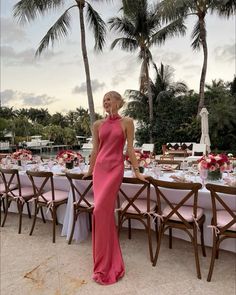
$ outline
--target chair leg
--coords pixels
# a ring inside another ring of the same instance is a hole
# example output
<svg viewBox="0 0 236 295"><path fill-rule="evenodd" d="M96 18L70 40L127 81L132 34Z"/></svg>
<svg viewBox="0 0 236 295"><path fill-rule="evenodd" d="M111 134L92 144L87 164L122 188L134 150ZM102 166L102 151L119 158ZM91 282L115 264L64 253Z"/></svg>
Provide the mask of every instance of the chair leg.
<svg viewBox="0 0 236 295"><path fill-rule="evenodd" d="M8 210L10 206L11 202L8 198L7 196L6 198L6 205L4 217L3 221L1 226L4 227L8 213Z"/></svg>
<svg viewBox="0 0 236 295"><path fill-rule="evenodd" d="M201 278L200 264L199 261L198 251L197 236L197 230L195 226L194 225L193 232L193 244L195 259L197 274L197 276L200 280Z"/></svg>
<svg viewBox="0 0 236 295"><path fill-rule="evenodd" d="M87 213L89 214L89 227L91 233L92 230L92 214L91 213Z"/></svg>
<svg viewBox="0 0 236 295"><path fill-rule="evenodd" d="M29 204L30 203L26 202L27 208L28 216L31 220L31 213L30 209Z"/></svg>
<svg viewBox="0 0 236 295"><path fill-rule="evenodd" d="M52 208L53 220L53 243L55 243L56 228L56 209L55 204Z"/></svg>
<svg viewBox="0 0 236 295"><path fill-rule="evenodd" d="M201 242L202 254L205 258L206 256L206 254L204 240L204 232L203 223L200 227L200 234Z"/></svg>
<svg viewBox="0 0 236 295"><path fill-rule="evenodd" d="M35 202L35 210L34 217L32 225L31 230L29 235L32 235L35 225L38 212L39 212L39 207L37 206L37 202Z"/></svg>
<svg viewBox="0 0 236 295"><path fill-rule="evenodd" d="M217 234L216 241L216 259L219 259L219 237Z"/></svg>
<svg viewBox="0 0 236 295"><path fill-rule="evenodd" d="M74 232L75 225L78 215L76 212L76 208L74 206L74 210L73 214L74 212L73 218L73 222L71 231L69 239L68 244L71 244Z"/></svg>
<svg viewBox="0 0 236 295"><path fill-rule="evenodd" d="M45 224L46 222L44 215L42 206L41 205L40 210L42 219Z"/></svg>
<svg viewBox="0 0 236 295"><path fill-rule="evenodd" d="M19 215L19 223L18 234L21 234L22 222L22 217L23 207L24 205L20 202L22 201L18 201L17 204Z"/></svg>
<svg viewBox="0 0 236 295"><path fill-rule="evenodd" d="M131 239L131 220L129 217L128 222L128 238Z"/></svg>
<svg viewBox="0 0 236 295"><path fill-rule="evenodd" d="M147 231L148 237L149 247L150 259L152 263L153 261L153 254L152 243L152 239L151 226L150 217L148 217L147 220Z"/></svg>
<svg viewBox="0 0 236 295"><path fill-rule="evenodd" d="M172 229L170 226L169 231L169 249L172 249Z"/></svg>
<svg viewBox="0 0 236 295"><path fill-rule="evenodd" d="M154 259L153 260L153 264L151 265L156 266L157 260L159 254L161 243L162 237L164 233L164 225L161 223L159 231L158 240L157 247Z"/></svg>
<svg viewBox="0 0 236 295"><path fill-rule="evenodd" d="M213 246L212 250L211 261L208 274L207 279L208 283L209 282L211 281L214 265L214 264L216 257L217 248L216 243L217 243L217 239L215 235L215 233L213 233Z"/></svg>

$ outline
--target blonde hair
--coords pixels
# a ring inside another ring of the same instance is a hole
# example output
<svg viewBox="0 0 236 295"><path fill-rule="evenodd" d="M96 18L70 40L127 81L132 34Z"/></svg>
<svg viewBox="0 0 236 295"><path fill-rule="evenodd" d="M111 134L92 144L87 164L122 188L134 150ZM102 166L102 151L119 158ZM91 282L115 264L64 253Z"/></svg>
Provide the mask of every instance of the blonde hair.
<svg viewBox="0 0 236 295"><path fill-rule="evenodd" d="M118 105L118 109L122 108L125 103L124 99L122 97L118 92L114 91L110 91L108 92L103 96L106 97L104 96L109 95L117 100L118 104L117 107Z"/></svg>

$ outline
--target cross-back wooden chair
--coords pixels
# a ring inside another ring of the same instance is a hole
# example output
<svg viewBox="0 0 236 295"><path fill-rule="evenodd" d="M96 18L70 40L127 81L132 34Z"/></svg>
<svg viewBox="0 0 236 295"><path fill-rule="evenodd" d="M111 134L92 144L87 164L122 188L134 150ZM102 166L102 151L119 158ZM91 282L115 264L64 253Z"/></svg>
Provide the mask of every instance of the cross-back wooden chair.
<svg viewBox="0 0 236 295"><path fill-rule="evenodd" d="M160 160L168 160L166 161L170 160L168 161L174 161L174 155L170 155L167 154L160 156Z"/></svg>
<svg viewBox="0 0 236 295"><path fill-rule="evenodd" d="M150 199L150 183L142 181L136 178L129 178L124 177L118 195L118 210L117 208L118 216L118 230L120 234L123 224L127 219L128 223L128 236L131 240L131 220L134 219L140 221L144 226L147 234L148 240L150 259L152 263L153 259L152 236L151 221L152 223L152 216L156 211L156 202Z"/></svg>
<svg viewBox="0 0 236 295"><path fill-rule="evenodd" d="M33 233L38 213L40 208L42 211L42 207L47 207L50 212L52 217L53 229L53 243L55 243L56 235L57 214L56 216L58 207L63 204L67 203L68 197L68 192L60 190L54 188L53 176L53 172L37 171L26 171L27 174L32 184L34 192L35 197L34 201L35 207L34 217L30 233L31 236ZM46 222L44 218L43 217L43 221Z"/></svg>
<svg viewBox="0 0 236 295"><path fill-rule="evenodd" d="M0 173L0 224L1 224L2 208L3 206L3 211L5 214L5 204L4 200L5 196L5 184L3 182L2 176Z"/></svg>
<svg viewBox="0 0 236 295"><path fill-rule="evenodd" d="M165 165L176 165L176 170L179 170L181 165L181 163L182 161L167 159L159 159L161 160L157 160L157 164L160 165L164 164Z"/></svg>
<svg viewBox="0 0 236 295"><path fill-rule="evenodd" d="M212 208L212 212L213 218L212 216L211 226L213 229L213 243L211 261L208 274L207 281L211 281L215 260L218 259L220 243L224 240L228 238L236 238L236 187L224 186L209 183L205 186L211 193ZM235 203L234 208L230 205Z"/></svg>
<svg viewBox="0 0 236 295"><path fill-rule="evenodd" d="M166 230L169 229L169 248L172 248L172 230L173 228L185 231L189 236L194 249L197 277L201 280L201 273L198 253L197 236L198 229L200 230L201 236L201 244L203 256L206 256L205 250L203 226L205 220L205 216L203 213L203 209L198 207L198 190L202 187L200 183L177 183L158 180L149 177L148 179L155 189L158 207L157 217L160 221L158 242L153 264L154 267L156 264L160 249L161 244L161 240Z"/></svg>
<svg viewBox="0 0 236 295"><path fill-rule="evenodd" d="M5 205L5 211L4 218L2 223L2 227L4 227L7 217L9 209L10 206L12 201L16 202L19 215L19 224L18 231L19 235L21 233L22 223L22 217L24 206L26 203L29 218L31 218L31 214L30 210L29 203L34 196L34 192L32 187L30 186L22 186L21 183L18 170L16 169L9 169L1 168L0 171L4 186L3 194L2 198L4 198L6 202Z"/></svg>
<svg viewBox="0 0 236 295"><path fill-rule="evenodd" d="M72 227L68 243L70 245L74 234L75 225L80 213L85 212L89 214L90 228L91 230L91 214L93 213L94 205L94 200L92 188L93 184L92 180L92 176L87 177L83 180L84 174L66 173L66 177L67 177L70 183L71 190L73 201L73 220Z"/></svg>

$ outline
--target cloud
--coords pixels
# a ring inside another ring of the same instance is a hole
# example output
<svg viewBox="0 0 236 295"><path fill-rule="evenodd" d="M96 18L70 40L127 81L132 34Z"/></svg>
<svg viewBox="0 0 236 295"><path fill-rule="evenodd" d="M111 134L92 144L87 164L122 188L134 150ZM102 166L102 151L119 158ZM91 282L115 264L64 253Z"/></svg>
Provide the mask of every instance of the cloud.
<svg viewBox="0 0 236 295"><path fill-rule="evenodd" d="M37 95L33 93L26 93L15 91L10 89L6 89L0 93L2 101L1 101L3 106L7 106L9 107L13 106L18 107L25 107L23 108L32 107L43 107L51 104L56 102L57 100L56 98L45 95L47 94Z"/></svg>
<svg viewBox="0 0 236 295"><path fill-rule="evenodd" d="M26 33L20 26L15 23L9 18L2 17L0 18L1 28L1 38L3 43L8 43L6 44L17 42L17 43L22 42L28 41Z"/></svg>
<svg viewBox="0 0 236 295"><path fill-rule="evenodd" d="M187 66L183 66L183 70L186 71L197 72L201 71L201 66L199 65L185 65Z"/></svg>
<svg viewBox="0 0 236 295"><path fill-rule="evenodd" d="M80 93L86 93L87 91L87 87L85 82L84 82L79 85L81 86L75 86L72 91L73 94ZM100 83L96 78L95 80L91 80L92 88L93 92L95 92L100 89L103 89L105 85L105 83Z"/></svg>
<svg viewBox="0 0 236 295"><path fill-rule="evenodd" d="M228 62L234 62L235 60L236 48L236 44L229 44L231 45L219 46L214 49L215 60L216 59L217 61Z"/></svg>
<svg viewBox="0 0 236 295"><path fill-rule="evenodd" d="M12 46L4 45L0 47L0 48L2 60L3 60L6 66L17 66L28 65L32 66L32 65L36 66L39 62L44 60L48 61L61 54L63 53L61 52L54 52L49 50L44 53L40 58L35 58L35 49L31 48L30 48L17 52Z"/></svg>

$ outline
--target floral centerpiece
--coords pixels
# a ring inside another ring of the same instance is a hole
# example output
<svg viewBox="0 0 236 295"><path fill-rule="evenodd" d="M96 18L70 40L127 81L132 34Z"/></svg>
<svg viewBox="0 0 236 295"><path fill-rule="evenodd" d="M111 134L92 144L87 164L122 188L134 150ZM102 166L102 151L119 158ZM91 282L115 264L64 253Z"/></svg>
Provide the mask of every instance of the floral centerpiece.
<svg viewBox="0 0 236 295"><path fill-rule="evenodd" d="M205 169L208 170L208 179L211 180L216 180L221 179L222 175L222 172L229 169L230 165L230 162L228 156L224 154L210 154L207 156L203 156L199 161L198 159L199 165L198 163L199 170Z"/></svg>
<svg viewBox="0 0 236 295"><path fill-rule="evenodd" d="M24 160L32 160L32 152L29 150L24 149L20 149L18 150L17 150L11 154L11 158L18 161L18 165L21 165L21 161Z"/></svg>
<svg viewBox="0 0 236 295"><path fill-rule="evenodd" d="M64 163L68 169L74 168L73 167L74 161L78 160L83 158L81 154L77 152L70 150L62 150L57 153L56 159L58 162L59 163Z"/></svg>
<svg viewBox="0 0 236 295"><path fill-rule="evenodd" d="M149 166L149 165L151 162L150 154L148 153L142 153L141 151L137 150L135 150L135 155L138 162L140 172L142 173L144 172L144 168ZM130 159L128 155L126 155L125 158L125 160L129 162L130 163L131 163Z"/></svg>

